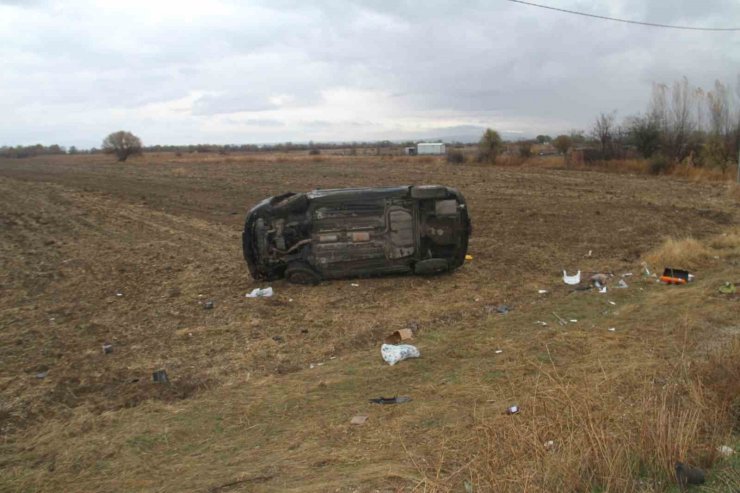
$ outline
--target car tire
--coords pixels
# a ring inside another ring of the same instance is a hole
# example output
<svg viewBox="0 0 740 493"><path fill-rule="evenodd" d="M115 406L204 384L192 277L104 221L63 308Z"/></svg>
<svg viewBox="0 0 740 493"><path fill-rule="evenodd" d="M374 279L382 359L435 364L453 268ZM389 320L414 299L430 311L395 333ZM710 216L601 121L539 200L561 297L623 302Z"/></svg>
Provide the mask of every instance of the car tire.
<svg viewBox="0 0 740 493"><path fill-rule="evenodd" d="M286 267L285 278L290 283L302 285L316 285L320 283L321 279L320 275L306 263L302 262L293 262Z"/></svg>
<svg viewBox="0 0 740 493"><path fill-rule="evenodd" d="M448 190L446 187L434 185L423 185L421 186L415 186L411 187L410 194L412 198L417 199L445 199L448 195Z"/></svg>
<svg viewBox="0 0 740 493"><path fill-rule="evenodd" d="M449 271L449 264L446 259L438 258L434 258L425 260L414 263L414 273L418 275L431 275Z"/></svg>

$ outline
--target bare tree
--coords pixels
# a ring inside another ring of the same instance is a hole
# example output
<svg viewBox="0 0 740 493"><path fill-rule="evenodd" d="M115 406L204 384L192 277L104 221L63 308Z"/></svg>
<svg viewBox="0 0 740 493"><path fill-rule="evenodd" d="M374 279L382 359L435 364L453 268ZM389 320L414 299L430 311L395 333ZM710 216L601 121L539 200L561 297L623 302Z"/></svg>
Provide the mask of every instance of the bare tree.
<svg viewBox="0 0 740 493"><path fill-rule="evenodd" d="M718 80L717 80L712 91L708 92L706 101L709 114L709 136L704 148L705 154L709 162L719 167L724 174L728 167L729 161L733 158L737 148L737 130L731 115L732 109L731 95L729 89Z"/></svg>
<svg viewBox="0 0 740 493"><path fill-rule="evenodd" d="M592 134L593 138L599 141L601 146L601 152L604 159L610 159L614 154L613 149L616 127L615 123L616 111L608 114L602 113L597 118L592 129Z"/></svg>
<svg viewBox="0 0 740 493"><path fill-rule="evenodd" d="M124 162L129 156L140 154L142 151L142 145L141 140L130 132L124 131L117 131L109 135L103 140L102 149L105 153L117 155L116 156L119 162Z"/></svg>
<svg viewBox="0 0 740 493"><path fill-rule="evenodd" d="M683 77L680 81L674 82L670 89L664 84L654 84L649 113L649 117L654 119L659 125L661 138L661 147L664 154L674 162L680 162L700 148L700 137L697 133L700 129L699 119L701 115L698 111L698 103L703 96L703 92L692 87L689 83L687 78Z"/></svg>

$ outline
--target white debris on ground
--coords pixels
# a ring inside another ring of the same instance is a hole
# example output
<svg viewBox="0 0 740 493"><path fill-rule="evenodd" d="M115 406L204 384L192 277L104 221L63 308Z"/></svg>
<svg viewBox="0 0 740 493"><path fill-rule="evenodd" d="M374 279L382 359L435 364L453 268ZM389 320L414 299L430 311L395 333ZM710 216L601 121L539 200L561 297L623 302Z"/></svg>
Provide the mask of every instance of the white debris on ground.
<svg viewBox="0 0 740 493"><path fill-rule="evenodd" d="M383 358L388 364L392 366L399 362L409 358L416 358L420 357L420 351L414 346L406 344L397 345L387 344L383 344L381 347L381 354Z"/></svg>
<svg viewBox="0 0 740 493"><path fill-rule="evenodd" d="M251 292L246 294L245 297L250 298L271 297L274 293L272 287L268 287L263 289L257 288L253 289Z"/></svg>

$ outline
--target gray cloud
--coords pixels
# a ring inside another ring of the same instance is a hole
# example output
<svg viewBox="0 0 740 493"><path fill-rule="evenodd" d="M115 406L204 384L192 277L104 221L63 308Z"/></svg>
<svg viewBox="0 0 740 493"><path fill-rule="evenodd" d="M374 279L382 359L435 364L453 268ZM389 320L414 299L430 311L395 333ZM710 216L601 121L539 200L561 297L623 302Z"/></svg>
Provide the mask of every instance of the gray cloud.
<svg viewBox="0 0 740 493"><path fill-rule="evenodd" d="M598 112L618 109L621 117L643 110L654 82L671 82L685 75L694 84L709 88L716 78L734 84L740 65L740 33L692 32L649 28L580 17L506 2L475 1L466 3L436 0L423 5L409 1L266 1L247 4L233 0L196 3L132 1L118 4L88 0L19 2L0 0L0 56L4 61L0 77L0 145L43 142L82 146L98 145L105 132L121 127L129 128L150 143L336 140L355 140L415 135L441 135L450 129L492 126L531 135L587 127ZM690 1L686 0L620 0L607 4L590 0L561 0L556 6L638 20L712 27L740 24L740 3L733 0ZM244 124L253 129L245 135Z"/></svg>

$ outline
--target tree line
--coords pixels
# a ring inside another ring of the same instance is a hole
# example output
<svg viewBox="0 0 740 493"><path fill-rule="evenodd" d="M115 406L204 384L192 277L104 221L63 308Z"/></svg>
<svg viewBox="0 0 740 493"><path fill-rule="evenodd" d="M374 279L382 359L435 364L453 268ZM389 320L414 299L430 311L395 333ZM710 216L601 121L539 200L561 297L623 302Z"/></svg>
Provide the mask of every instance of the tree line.
<svg viewBox="0 0 740 493"><path fill-rule="evenodd" d="M654 84L650 101L644 113L626 118L621 124L617 123L616 112L599 114L590 133L605 160L621 157L626 146L635 149L642 157L662 161L668 165L685 162L698 167L709 165L719 167L723 172L737 159L740 148L740 86L733 90L731 86L716 80L712 89L707 90L694 86L685 77L669 86L665 84Z"/></svg>

